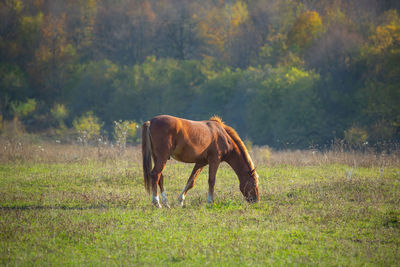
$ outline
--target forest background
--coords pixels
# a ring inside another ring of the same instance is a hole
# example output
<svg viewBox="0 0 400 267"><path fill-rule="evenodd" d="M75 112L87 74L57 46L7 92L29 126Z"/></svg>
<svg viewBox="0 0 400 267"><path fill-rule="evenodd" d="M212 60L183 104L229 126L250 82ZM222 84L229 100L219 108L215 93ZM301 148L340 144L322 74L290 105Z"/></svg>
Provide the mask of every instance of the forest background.
<svg viewBox="0 0 400 267"><path fill-rule="evenodd" d="M258 145L268 145L275 148L298 148L321 147L341 138L351 145L371 145L400 142L400 2L371 0L328 1L304 0L254 0L250 1L196 0L76 0L72 1L50 0L0 0L0 132L5 133L10 126L18 124L29 132L63 137L86 120L101 126L102 135L109 136L116 121L143 122L159 114L168 114L198 120L206 119L215 114L239 131L240 135Z"/></svg>

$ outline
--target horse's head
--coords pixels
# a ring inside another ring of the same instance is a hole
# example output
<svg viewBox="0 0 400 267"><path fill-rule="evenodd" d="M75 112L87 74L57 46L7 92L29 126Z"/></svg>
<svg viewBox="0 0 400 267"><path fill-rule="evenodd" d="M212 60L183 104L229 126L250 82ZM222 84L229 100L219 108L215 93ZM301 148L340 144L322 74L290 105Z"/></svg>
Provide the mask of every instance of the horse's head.
<svg viewBox="0 0 400 267"><path fill-rule="evenodd" d="M246 200L251 203L257 203L260 199L259 195L258 182L258 174L257 174L255 169L253 169L246 175L240 179L240 189Z"/></svg>

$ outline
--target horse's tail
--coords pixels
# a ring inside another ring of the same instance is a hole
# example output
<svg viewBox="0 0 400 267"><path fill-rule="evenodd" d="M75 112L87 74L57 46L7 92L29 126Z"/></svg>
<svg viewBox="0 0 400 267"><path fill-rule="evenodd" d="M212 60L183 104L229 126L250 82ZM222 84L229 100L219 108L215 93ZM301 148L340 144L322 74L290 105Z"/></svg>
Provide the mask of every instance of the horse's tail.
<svg viewBox="0 0 400 267"><path fill-rule="evenodd" d="M151 186L151 180L152 158L152 146L151 142L149 126L150 126L150 121L147 121L143 124L142 129L142 155L143 163L144 185L147 192L150 192Z"/></svg>

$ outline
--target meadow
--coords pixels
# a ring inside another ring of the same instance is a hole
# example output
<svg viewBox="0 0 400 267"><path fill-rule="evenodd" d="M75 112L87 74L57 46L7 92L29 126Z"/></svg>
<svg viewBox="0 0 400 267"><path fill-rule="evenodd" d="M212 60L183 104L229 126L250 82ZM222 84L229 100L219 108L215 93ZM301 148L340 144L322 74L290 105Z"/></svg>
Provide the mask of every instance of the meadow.
<svg viewBox="0 0 400 267"><path fill-rule="evenodd" d="M143 186L140 148L130 147L123 151L107 146L82 146L50 143L1 140L0 157L0 265L7 266L23 265L36 266L61 265L65 266L164 265L185 266L189 265L254 266L260 265L283 266L400 266L400 162L398 153L390 154L336 150L326 151L272 151L266 148L253 148L251 152L260 177L261 202L253 205L246 203L240 193L238 180L228 165L223 164L218 171L215 189L216 199L214 204L207 204L207 169L203 170L195 186L188 194L184 208L178 207L176 199L184 186L193 166L170 160L164 171L166 189L172 209L155 209Z"/></svg>

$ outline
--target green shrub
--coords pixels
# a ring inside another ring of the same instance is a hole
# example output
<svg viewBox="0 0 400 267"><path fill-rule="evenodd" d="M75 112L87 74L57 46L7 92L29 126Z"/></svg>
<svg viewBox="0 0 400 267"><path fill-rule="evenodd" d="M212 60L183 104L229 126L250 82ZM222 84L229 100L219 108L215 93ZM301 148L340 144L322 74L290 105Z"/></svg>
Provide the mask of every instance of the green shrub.
<svg viewBox="0 0 400 267"><path fill-rule="evenodd" d="M116 144L117 148L121 151L125 149L127 141L128 140L132 142L134 139L136 135L137 125L137 123L133 121L125 121L119 120L121 121L114 121L114 137Z"/></svg>
<svg viewBox="0 0 400 267"><path fill-rule="evenodd" d="M368 137L367 131L362 128L357 126L352 126L352 127L345 131L344 134L345 140L348 144L353 146L356 145L360 145L366 142Z"/></svg>
<svg viewBox="0 0 400 267"><path fill-rule="evenodd" d="M34 111L35 111L36 107L37 104L35 99L29 99L25 102L12 102L11 105L11 109L14 116L19 117L24 117L30 114Z"/></svg>
<svg viewBox="0 0 400 267"><path fill-rule="evenodd" d="M65 106L64 104L57 104L57 103L52 107L54 108L51 108L50 112L54 119L56 119L59 123L63 121L68 115L68 110Z"/></svg>
<svg viewBox="0 0 400 267"><path fill-rule="evenodd" d="M98 117L95 116L92 111L89 111L73 121L73 127L78 135L78 141L84 144L84 145L88 144L89 141L94 140L100 136L100 132L101 128L103 125L103 123L100 123Z"/></svg>

